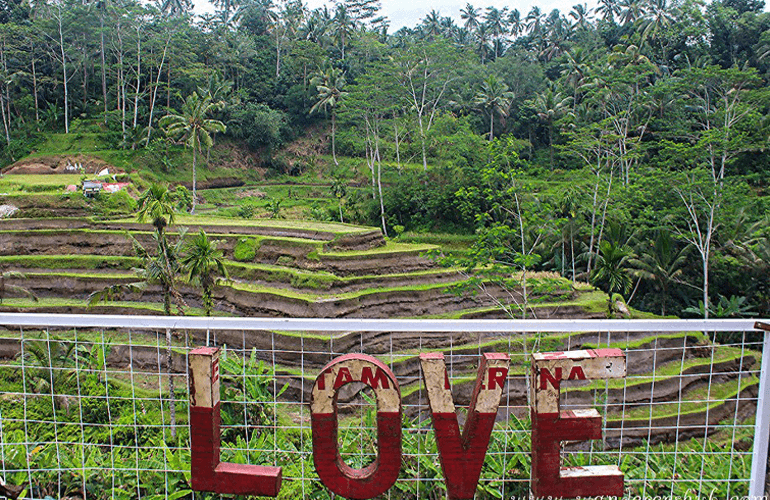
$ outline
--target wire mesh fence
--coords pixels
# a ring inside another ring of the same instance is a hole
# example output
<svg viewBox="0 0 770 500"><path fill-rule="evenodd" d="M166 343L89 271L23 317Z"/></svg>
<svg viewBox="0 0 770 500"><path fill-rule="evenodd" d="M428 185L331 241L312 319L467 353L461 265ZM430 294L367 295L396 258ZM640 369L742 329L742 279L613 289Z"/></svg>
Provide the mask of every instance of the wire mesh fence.
<svg viewBox="0 0 770 500"><path fill-rule="evenodd" d="M603 418L603 440L564 444L564 466L618 465L625 475L628 497L727 498L749 495L753 452L768 436L756 431L764 336L750 322L616 321L511 322L501 321L248 320L0 315L0 457L3 494L32 498L212 498L218 495L190 490L189 379L187 353L197 346L218 346L221 350L221 455L224 462L282 466L284 479L279 498L330 498L315 472L309 408L311 386L324 365L339 355L358 351L377 357L397 375L403 407L401 474L387 498L445 498L446 491L418 357L420 352L443 352L462 427L464 406L469 404L481 353L498 352L510 354L510 368L477 491L477 498L528 498L530 475L529 365L531 353L609 347L622 349L627 359L627 375L624 379L568 382L561 389L561 409L597 409ZM361 468L373 462L377 453L374 399L368 388L353 384L339 395L339 452L350 467Z"/></svg>

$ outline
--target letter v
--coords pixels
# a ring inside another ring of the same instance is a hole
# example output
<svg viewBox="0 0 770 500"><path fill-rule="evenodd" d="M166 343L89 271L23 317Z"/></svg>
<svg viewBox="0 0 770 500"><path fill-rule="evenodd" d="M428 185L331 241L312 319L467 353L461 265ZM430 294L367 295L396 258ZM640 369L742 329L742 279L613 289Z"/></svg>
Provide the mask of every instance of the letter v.
<svg viewBox="0 0 770 500"><path fill-rule="evenodd" d="M486 353L482 355L475 386L468 411L467 418L461 435L450 386L444 382L448 380L443 353L426 353L420 355L423 377L427 391L438 446L438 450L448 494L449 500L458 500L473 499L475 494L485 456L489 443L504 385L503 381L507 376L510 359L507 354L495 353Z"/></svg>

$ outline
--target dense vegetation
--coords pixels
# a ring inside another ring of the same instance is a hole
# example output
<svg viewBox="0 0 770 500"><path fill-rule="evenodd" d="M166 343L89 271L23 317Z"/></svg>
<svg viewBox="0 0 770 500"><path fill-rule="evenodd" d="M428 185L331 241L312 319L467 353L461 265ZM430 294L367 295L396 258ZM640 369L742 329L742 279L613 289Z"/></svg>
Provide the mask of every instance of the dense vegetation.
<svg viewBox="0 0 770 500"><path fill-rule="evenodd" d="M572 279L589 279L612 297L619 293L636 307L664 314L719 315L768 314L767 272L770 253L766 219L767 156L764 151L768 136L766 79L770 61L770 17L759 0L719 0L706 5L693 0L603 0L594 11L579 3L567 14L465 6L458 21L433 11L415 26L391 33L374 0L347 0L332 7L310 11L299 1L220 1L215 14L194 18L186 0L167 0L152 6L129 2L28 2L12 0L0 6L0 113L3 123L2 159L6 165L69 135L109 152L102 156L126 166L140 161L157 180L188 181L189 165L216 169L215 141L252 149L266 173L298 176L321 165L335 203L334 211L310 210L311 216L380 225L390 236L429 231L476 234L475 247L449 263L508 277L511 270L554 270ZM282 200L274 198L271 210L277 215Z"/></svg>

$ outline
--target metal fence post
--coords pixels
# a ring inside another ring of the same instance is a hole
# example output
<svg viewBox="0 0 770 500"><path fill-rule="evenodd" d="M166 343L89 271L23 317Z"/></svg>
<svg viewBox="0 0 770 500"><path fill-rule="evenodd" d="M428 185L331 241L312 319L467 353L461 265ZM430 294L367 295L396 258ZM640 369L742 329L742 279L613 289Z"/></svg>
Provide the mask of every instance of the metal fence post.
<svg viewBox="0 0 770 500"><path fill-rule="evenodd" d="M755 498L762 498L764 494L767 471L768 447L770 439L770 399L767 394L770 383L770 338L770 324L757 322L754 328L764 330L764 339L757 406L750 482L749 491L749 496Z"/></svg>

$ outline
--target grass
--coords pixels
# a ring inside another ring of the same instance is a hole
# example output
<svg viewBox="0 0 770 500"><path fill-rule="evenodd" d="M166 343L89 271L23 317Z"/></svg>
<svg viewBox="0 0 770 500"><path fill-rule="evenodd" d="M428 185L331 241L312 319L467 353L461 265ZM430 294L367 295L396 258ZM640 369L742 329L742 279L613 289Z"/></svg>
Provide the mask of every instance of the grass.
<svg viewBox="0 0 770 500"><path fill-rule="evenodd" d="M12 255L10 256L0 256L0 266L11 266L19 268L32 269L112 269L129 270L141 264L141 259L135 257L113 256L81 255Z"/></svg>
<svg viewBox="0 0 770 500"><path fill-rule="evenodd" d="M730 399L735 399L738 393L753 385L759 385L758 377L751 376L742 378L738 387L738 378L719 384L712 384L710 388L707 386L688 392L688 401L677 402L654 403L650 409L650 406L637 408L618 416L608 417L608 420L622 420L626 421L635 420L647 421L651 418L659 418L696 413L701 413L724 403Z"/></svg>
<svg viewBox="0 0 770 500"><path fill-rule="evenodd" d="M376 229L368 227L336 223L326 223L302 220L274 219L240 219L203 215L175 214L175 224L183 226L188 225L234 226L295 229L327 232L340 235L349 234L360 234L369 232ZM123 218L112 221L118 223L136 223L136 218Z"/></svg>
<svg viewBox="0 0 770 500"><path fill-rule="evenodd" d="M416 254L439 248L434 245L422 244L417 245L405 243L401 243L390 240L388 240L384 246L376 247L368 250L360 251L325 251L320 254L321 256L336 259L350 258L359 256L378 255L394 253L403 253L408 252Z"/></svg>
<svg viewBox="0 0 770 500"><path fill-rule="evenodd" d="M38 175L34 174L13 174L0 177L0 192L13 191L31 191L27 188L32 187L34 191L40 190L34 188L45 188L45 190L63 189L68 185L80 185L81 174L42 174Z"/></svg>
<svg viewBox="0 0 770 500"><path fill-rule="evenodd" d="M25 298L5 298L0 304L0 308L15 308L31 310L31 311L42 308L64 308L81 309L85 312L93 312L85 300L77 300L65 298L47 298L40 298L38 302ZM134 309L138 311L144 311L163 312L163 306L159 303L143 302L121 301L110 301L97 304L94 308L121 308ZM197 316L204 316L204 311L200 308L188 307L184 309L188 315ZM230 314L214 310L213 314L219 316L230 316Z"/></svg>

